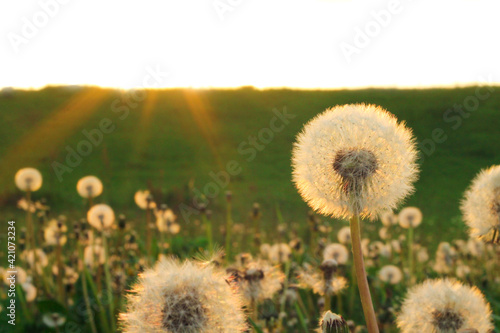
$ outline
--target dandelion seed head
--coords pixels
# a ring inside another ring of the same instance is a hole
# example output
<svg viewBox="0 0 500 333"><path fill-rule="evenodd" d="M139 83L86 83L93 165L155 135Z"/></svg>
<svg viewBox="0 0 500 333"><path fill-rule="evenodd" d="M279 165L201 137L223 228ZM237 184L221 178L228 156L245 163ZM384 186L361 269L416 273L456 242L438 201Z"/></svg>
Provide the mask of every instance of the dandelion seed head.
<svg viewBox="0 0 500 333"><path fill-rule="evenodd" d="M358 213L363 217L373 218L385 211L396 207L400 200L413 191L412 182L416 179L417 169L415 162L417 156L414 139L410 130L398 123L395 117L382 108L372 105L357 104L340 106L329 109L317 116L304 126L303 130L298 136L293 151L293 180L304 200L317 212L339 218L347 218Z"/></svg>
<svg viewBox="0 0 500 333"><path fill-rule="evenodd" d="M321 319L319 324L319 328L318 333L325 333L344 332L348 331L348 325L342 316L335 314L330 311L326 311L323 315Z"/></svg>
<svg viewBox="0 0 500 333"><path fill-rule="evenodd" d="M470 230L471 236L476 237L488 242L500 243L500 164L481 171L474 179L465 194L461 204L461 208L464 219Z"/></svg>
<svg viewBox="0 0 500 333"><path fill-rule="evenodd" d="M349 225L344 227L342 227L338 232L337 236L340 243L345 244L349 244L351 241L351 234Z"/></svg>
<svg viewBox="0 0 500 333"><path fill-rule="evenodd" d="M134 196L134 200L137 206L141 209L145 210L149 208L150 209L154 209L156 206L155 201L154 203L153 198L149 190L145 190L141 191L141 190L136 192Z"/></svg>
<svg viewBox="0 0 500 333"><path fill-rule="evenodd" d="M115 220L115 216L114 212L112 208L105 204L98 204L91 207L87 214L87 219L90 225L91 225L98 230L104 230L110 228L113 224Z"/></svg>
<svg viewBox="0 0 500 333"><path fill-rule="evenodd" d="M391 265L387 265L383 267L382 267L378 274L379 277L381 281L391 284L396 284L400 283L403 277L403 275L401 271L397 266Z"/></svg>
<svg viewBox="0 0 500 333"><path fill-rule="evenodd" d="M401 330L402 333L419 333L424 332L453 333L465 328L474 328L480 333L486 333L493 329L491 321L491 310L489 305L480 291L475 287L469 287L457 281L448 279L440 279L438 280L428 280L422 284L411 289L408 294L397 317L397 325Z"/></svg>
<svg viewBox="0 0 500 333"><path fill-rule="evenodd" d="M42 175L37 169L33 168L23 168L18 170L15 176L15 183L18 188L23 191L28 191L33 192L39 190L42 185Z"/></svg>
<svg viewBox="0 0 500 333"><path fill-rule="evenodd" d="M24 282L26 283L22 283L21 285L25 293L25 297L27 302L32 302L36 299L37 293L37 289L33 284L29 282Z"/></svg>
<svg viewBox="0 0 500 333"><path fill-rule="evenodd" d="M398 216L399 225L403 228L407 229L411 227L415 228L416 227L417 227L421 224L423 216L421 210L416 207L405 207L405 208L401 210Z"/></svg>
<svg viewBox="0 0 500 333"><path fill-rule="evenodd" d="M331 259L335 260L337 263L342 265L346 264L349 258L349 253L347 249L344 245L336 243L333 243L326 246L323 252L323 258L324 260Z"/></svg>
<svg viewBox="0 0 500 333"><path fill-rule="evenodd" d="M77 183L77 191L80 196L84 198L93 198L98 196L102 193L103 187L102 183L99 178L91 175L90 176L86 176L80 179Z"/></svg>
<svg viewBox="0 0 500 333"><path fill-rule="evenodd" d="M392 210L386 210L380 214L380 219L382 223L385 227L390 227L393 225L399 224L398 223L398 219L397 217Z"/></svg>
<svg viewBox="0 0 500 333"><path fill-rule="evenodd" d="M180 262L171 258L157 262L153 269L149 269L140 274L138 283L134 286L132 294L128 296L128 302L127 311L119 316L125 333L140 332L157 332L180 333L202 332L213 333L225 332L229 333L245 331L246 327L241 298L234 285L226 281L227 276L212 265L205 265L191 261Z"/></svg>
<svg viewBox="0 0 500 333"><path fill-rule="evenodd" d="M278 243L280 244L275 244L271 246L269 253L268 251L269 258L272 263L279 264L283 263L290 260L291 253L292 253L291 249L289 245L285 243Z"/></svg>

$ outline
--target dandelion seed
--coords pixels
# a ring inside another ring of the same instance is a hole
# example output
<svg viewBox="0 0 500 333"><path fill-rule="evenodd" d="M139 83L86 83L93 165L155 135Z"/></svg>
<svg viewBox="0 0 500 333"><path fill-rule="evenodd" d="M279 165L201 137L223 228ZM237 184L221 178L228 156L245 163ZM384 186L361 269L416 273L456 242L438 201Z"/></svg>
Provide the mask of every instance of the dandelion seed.
<svg viewBox="0 0 500 333"><path fill-rule="evenodd" d="M480 291L475 287L466 286L457 281L447 279L443 280L429 280L415 287L410 290L397 318L397 326L401 329L402 333L419 333L424 332L453 333L465 328L474 328L480 333L488 333L493 327L491 320L491 310L489 305Z"/></svg>
<svg viewBox="0 0 500 333"><path fill-rule="evenodd" d="M15 176L15 181L16 185L20 190L25 191L33 192L39 190L42 185L42 176L40 172L36 169L32 168L25 168L18 170Z"/></svg>
<svg viewBox="0 0 500 333"><path fill-rule="evenodd" d="M221 332L232 333L245 331L246 325L240 296L232 286L225 281L227 277L211 265L202 265L189 261L182 263L172 259L168 259L158 263L153 269L149 269L139 275L139 281L134 287L128 301L127 311L119 316L123 325L125 333L146 332L188 333L197 332L217 333Z"/></svg>
<svg viewBox="0 0 500 333"><path fill-rule="evenodd" d="M84 198L93 198L98 196L102 193L103 187L102 182L97 177L93 176L86 176L82 178L77 182L77 191L80 196Z"/></svg>
<svg viewBox="0 0 500 333"><path fill-rule="evenodd" d="M395 117L381 108L371 105L358 104L354 105L337 106L322 113L305 125L303 132L299 134L293 152L293 179L304 200L315 210L323 214L339 218L349 218L353 215L372 218L396 206L399 201L413 191L412 183L417 175L415 142L410 130L402 124L398 124Z"/></svg>
<svg viewBox="0 0 500 333"><path fill-rule="evenodd" d="M461 208L464 219L470 229L471 236L479 238L489 242L500 243L500 164L481 171L473 180L471 185L465 193Z"/></svg>

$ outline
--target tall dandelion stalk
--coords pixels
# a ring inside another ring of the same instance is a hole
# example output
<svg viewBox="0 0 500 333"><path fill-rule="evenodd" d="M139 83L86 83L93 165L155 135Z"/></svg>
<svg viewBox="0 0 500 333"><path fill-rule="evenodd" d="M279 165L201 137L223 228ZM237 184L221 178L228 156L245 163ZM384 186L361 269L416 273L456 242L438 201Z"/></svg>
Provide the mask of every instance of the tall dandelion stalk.
<svg viewBox="0 0 500 333"><path fill-rule="evenodd" d="M373 219L388 209L394 209L399 201L413 191L412 183L416 178L417 170L415 162L417 155L415 148L415 141L410 130L398 122L394 116L382 108L372 105L357 104L340 106L327 110L306 124L303 130L298 136L293 151L293 179L300 194L310 207L322 214L338 218L348 219L350 223L353 255L358 287L368 331L372 333L379 331L366 274L361 243L361 231L360 218Z"/></svg>
<svg viewBox="0 0 500 333"><path fill-rule="evenodd" d="M28 205L28 209L26 209L27 237L27 249L33 251L34 259L33 279L36 284L37 278L37 271L36 267L38 260L37 261L36 240L36 231L34 223L33 224L31 205L31 196L32 192L36 191L41 188L43 182L41 173L37 169L31 168L25 168L18 170L15 176L15 182L17 187L21 190L26 192L26 200Z"/></svg>
<svg viewBox="0 0 500 333"><path fill-rule="evenodd" d="M89 223L101 232L102 239L103 243L105 260L104 261L104 270L106 281L106 288L109 306L111 330L114 332L116 331L114 313L113 291L109 263L109 250L106 232L113 224L115 220L115 216L113 210L108 206L104 204L99 204L92 207L89 211L87 217Z"/></svg>

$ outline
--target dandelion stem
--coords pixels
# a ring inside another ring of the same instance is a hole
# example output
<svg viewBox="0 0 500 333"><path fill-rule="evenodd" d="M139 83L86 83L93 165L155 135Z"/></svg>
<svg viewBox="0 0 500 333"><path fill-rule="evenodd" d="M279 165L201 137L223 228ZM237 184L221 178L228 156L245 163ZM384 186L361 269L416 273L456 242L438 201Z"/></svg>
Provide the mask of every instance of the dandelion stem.
<svg viewBox="0 0 500 333"><path fill-rule="evenodd" d="M93 333L97 333L96 325L95 325L93 313L91 308L88 290L86 279L86 273L82 274L81 275L82 289L85 303L87 311L88 317L90 323L91 329ZM79 245L80 257L84 258L83 257L82 252L80 247ZM86 270L86 267L84 262L83 267L84 265L84 270Z"/></svg>
<svg viewBox="0 0 500 333"><path fill-rule="evenodd" d="M111 277L109 265L109 257L107 239L103 229L102 236L105 254L104 270L105 272L108 301L109 302L110 320L111 328L114 333L116 331L114 313L114 305L112 287Z"/></svg>
<svg viewBox="0 0 500 333"><path fill-rule="evenodd" d="M226 257L228 261L230 260L231 252L231 234L233 221L232 220L231 210L232 206L230 201L228 201L227 203L227 207L226 228L226 234L225 247Z"/></svg>
<svg viewBox="0 0 500 333"><path fill-rule="evenodd" d="M410 276L409 283L411 286L413 283L414 261L414 256L413 251L414 245L413 247L414 239L414 229L410 222L410 226L408 230L408 260L409 272Z"/></svg>
<svg viewBox="0 0 500 333"><path fill-rule="evenodd" d="M38 264L36 249L36 233L34 224L32 219L31 206L31 191L27 189L26 194L26 199L28 203L27 215L26 220L27 218L28 238L28 245L32 252L33 251L33 282L36 286L37 278L37 262Z"/></svg>
<svg viewBox="0 0 500 333"><path fill-rule="evenodd" d="M379 331L371 297L364 264L361 242L361 236L359 219L359 215L353 215L350 221L350 225L352 245L354 264L356 268L356 276L364 314L369 333L378 333Z"/></svg>
<svg viewBox="0 0 500 333"><path fill-rule="evenodd" d="M151 259L151 229L150 225L151 215L151 211L149 207L149 201L147 202L146 215L146 243L147 257L148 263Z"/></svg>
<svg viewBox="0 0 500 333"><path fill-rule="evenodd" d="M207 218L207 217L205 213L203 213L202 216L203 221L205 225L208 243L208 248L211 252L213 248L212 225L211 221Z"/></svg>
<svg viewBox="0 0 500 333"><path fill-rule="evenodd" d="M66 304L65 289L64 290L63 279L64 271L62 257L62 250L59 237L58 235L57 240L56 254L57 270L58 268L57 275L57 282L59 294L59 298L62 304Z"/></svg>

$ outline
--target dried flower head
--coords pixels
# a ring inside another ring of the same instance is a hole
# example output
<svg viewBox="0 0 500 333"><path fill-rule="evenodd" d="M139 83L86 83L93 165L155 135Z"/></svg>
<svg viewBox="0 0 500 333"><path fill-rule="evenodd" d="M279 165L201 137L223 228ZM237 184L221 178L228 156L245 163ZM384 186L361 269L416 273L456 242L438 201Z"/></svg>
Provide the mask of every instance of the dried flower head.
<svg viewBox="0 0 500 333"><path fill-rule="evenodd" d="M149 190L140 191L142 190L135 192L134 199L135 202L139 208L145 210L149 208L150 209L154 209L156 206L155 201L154 203L153 198Z"/></svg>
<svg viewBox="0 0 500 333"><path fill-rule="evenodd" d="M179 233L180 229L180 225L175 222L177 217L176 216L171 209L159 209L155 210L156 222L157 227L160 232L166 233L175 234Z"/></svg>
<svg viewBox="0 0 500 333"><path fill-rule="evenodd" d="M347 323L342 316L335 314L330 311L328 311L323 314L319 324L320 327L318 331L320 333L349 333L349 328Z"/></svg>
<svg viewBox="0 0 500 333"><path fill-rule="evenodd" d="M67 236L65 235L67 231L66 225L62 224L55 219L51 219L44 230L44 238L47 245L64 245L67 241Z"/></svg>
<svg viewBox="0 0 500 333"><path fill-rule="evenodd" d="M77 191L80 196L84 198L93 198L98 196L102 193L103 187L102 182L97 177L93 176L86 176L82 178L77 182Z"/></svg>
<svg viewBox="0 0 500 333"><path fill-rule="evenodd" d="M453 333L465 328L474 328L480 333L486 333L493 328L490 317L491 315L491 310L489 305L480 291L475 287L466 286L457 281L445 279L428 280L422 284L415 287L410 290L406 299L397 318L397 325L401 330L402 333L418 333L425 332L448 333Z"/></svg>
<svg viewBox="0 0 500 333"><path fill-rule="evenodd" d="M470 229L471 236L480 238L488 242L500 243L500 165L496 165L480 172L474 179L471 185L465 194L461 207L464 219Z"/></svg>
<svg viewBox="0 0 500 333"><path fill-rule="evenodd" d="M115 218L114 212L112 208L105 204L98 204L91 207L87 214L87 219L90 225L91 225L98 230L108 229L113 225Z"/></svg>
<svg viewBox="0 0 500 333"><path fill-rule="evenodd" d="M149 269L139 275L139 282L133 287L133 292L128 298L127 312L120 315L120 319L123 325L123 332L142 332L146 333L153 332L184 333L201 332L211 333L220 332L232 333L245 331L246 325L240 296L231 284L226 281L226 276L211 265L204 265L191 261L179 262L173 259L167 259L157 263L153 269Z"/></svg>
<svg viewBox="0 0 500 333"><path fill-rule="evenodd" d="M280 264L290 260L291 254L292 253L291 249L289 245L285 243L278 243L280 244L276 244L272 245L268 254L271 262L276 264Z"/></svg>
<svg viewBox="0 0 500 333"><path fill-rule="evenodd" d="M293 151L293 179L302 197L312 208L320 213L340 218L347 218L357 213L364 217L374 218L381 213L396 206L398 202L413 191L412 183L417 176L415 141L410 130L398 122L394 116L380 107L372 105L356 104L335 107L327 110L309 122L298 136Z"/></svg>
<svg viewBox="0 0 500 333"><path fill-rule="evenodd" d="M348 284L347 280L343 276L334 276L336 265L331 263L335 260L324 260L318 271L313 271L312 268L306 268L298 270L298 277L299 285L303 288L312 289L314 293L322 296L327 295L331 296L340 293L347 288Z"/></svg>
<svg viewBox="0 0 500 333"><path fill-rule="evenodd" d="M411 227L415 228L416 227L420 225L422 221L422 212L416 207L405 207L405 208L401 210L398 216L399 225L403 228L407 229Z"/></svg>
<svg viewBox="0 0 500 333"><path fill-rule="evenodd" d="M32 168L24 168L19 170L18 170L15 176L15 181L16 185L20 190L33 192L39 190L42 185L42 176L40 172L36 169Z"/></svg>
<svg viewBox="0 0 500 333"><path fill-rule="evenodd" d="M401 271L397 266L391 265L387 265L383 267L382 267L378 274L379 277L381 281L391 284L397 284L402 281L403 275Z"/></svg>

